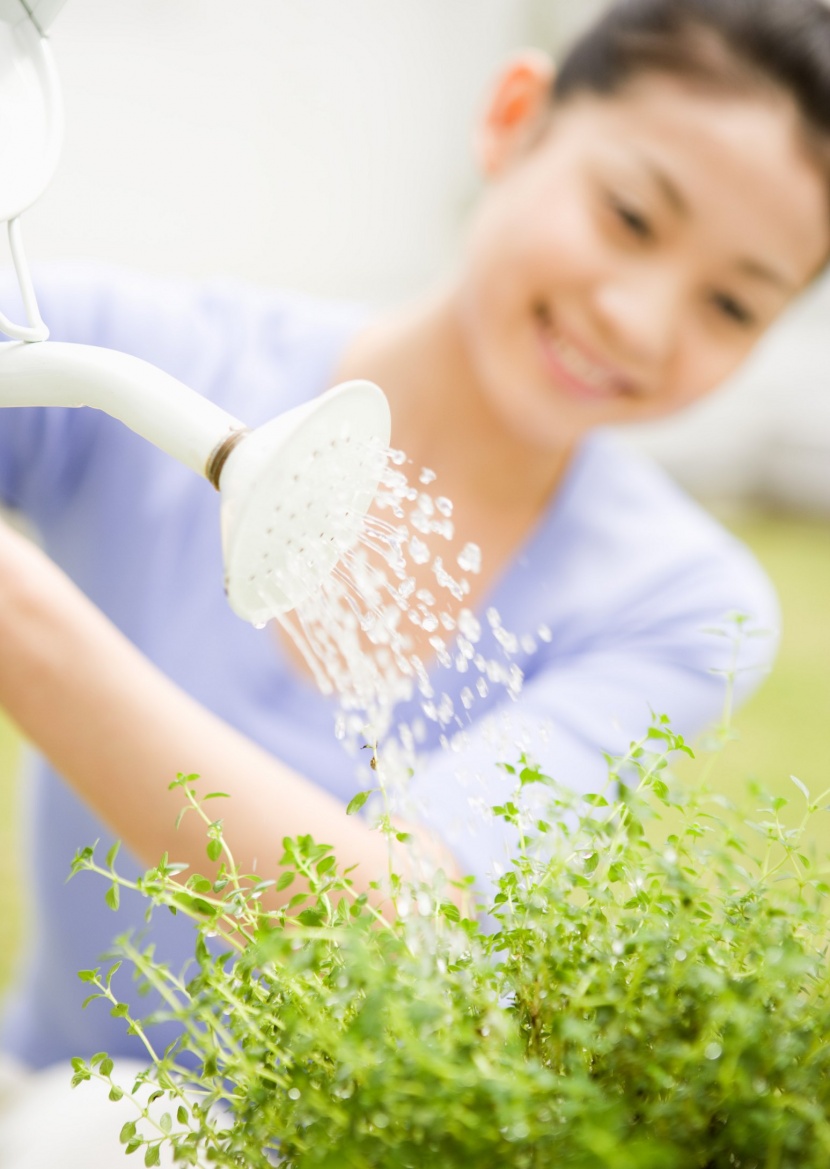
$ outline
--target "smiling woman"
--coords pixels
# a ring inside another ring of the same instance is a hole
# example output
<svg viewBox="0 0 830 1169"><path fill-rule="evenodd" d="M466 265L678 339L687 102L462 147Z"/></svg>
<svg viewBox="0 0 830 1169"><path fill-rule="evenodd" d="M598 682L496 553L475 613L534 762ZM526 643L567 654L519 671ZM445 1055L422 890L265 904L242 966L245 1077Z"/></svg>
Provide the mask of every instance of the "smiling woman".
<svg viewBox="0 0 830 1169"><path fill-rule="evenodd" d="M471 228L467 275L459 290L461 324L493 415L537 448L572 444L593 425L653 419L702 398L734 371L768 327L822 268L830 248L827 180L817 158L806 149L801 116L793 96L764 82L756 92L708 91L661 70L637 74L610 97L577 85L566 65L564 94L549 102L550 75L543 60L525 56L502 77L482 138L482 161L493 182Z"/></svg>

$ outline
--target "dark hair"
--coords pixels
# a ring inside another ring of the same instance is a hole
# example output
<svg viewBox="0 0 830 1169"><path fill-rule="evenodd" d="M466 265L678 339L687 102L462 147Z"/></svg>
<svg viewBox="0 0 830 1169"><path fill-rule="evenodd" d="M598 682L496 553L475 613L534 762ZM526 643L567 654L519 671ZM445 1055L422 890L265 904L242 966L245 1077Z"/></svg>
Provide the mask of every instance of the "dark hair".
<svg viewBox="0 0 830 1169"><path fill-rule="evenodd" d="M612 96L646 73L667 73L708 90L737 93L767 86L789 93L800 112L809 142L826 171L830 173L830 7L821 0L618 0L568 52L554 83L554 98L560 103L582 92Z"/></svg>

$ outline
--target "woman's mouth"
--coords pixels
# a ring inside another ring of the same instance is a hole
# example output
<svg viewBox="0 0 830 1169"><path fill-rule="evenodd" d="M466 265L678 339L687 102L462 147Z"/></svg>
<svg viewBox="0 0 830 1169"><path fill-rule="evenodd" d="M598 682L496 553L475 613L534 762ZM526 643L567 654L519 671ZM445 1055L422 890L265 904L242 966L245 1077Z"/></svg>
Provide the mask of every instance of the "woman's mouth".
<svg viewBox="0 0 830 1169"><path fill-rule="evenodd" d="M537 306L534 312L544 367L555 382L576 397L593 401L606 400L632 392L632 384L620 371L599 361L572 338L566 336L554 328L548 310L543 306Z"/></svg>

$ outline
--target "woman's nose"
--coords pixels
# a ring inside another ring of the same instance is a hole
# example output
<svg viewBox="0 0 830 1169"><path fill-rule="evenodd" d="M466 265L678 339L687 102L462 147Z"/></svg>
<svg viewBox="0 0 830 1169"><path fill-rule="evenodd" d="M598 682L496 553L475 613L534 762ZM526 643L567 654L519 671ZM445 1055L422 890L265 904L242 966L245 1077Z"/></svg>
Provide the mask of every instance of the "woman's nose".
<svg viewBox="0 0 830 1169"><path fill-rule="evenodd" d="M664 273L644 273L640 271L604 281L596 289L594 303L598 326L621 357L649 369L665 364L674 352L680 331L683 299L683 291L679 281Z"/></svg>

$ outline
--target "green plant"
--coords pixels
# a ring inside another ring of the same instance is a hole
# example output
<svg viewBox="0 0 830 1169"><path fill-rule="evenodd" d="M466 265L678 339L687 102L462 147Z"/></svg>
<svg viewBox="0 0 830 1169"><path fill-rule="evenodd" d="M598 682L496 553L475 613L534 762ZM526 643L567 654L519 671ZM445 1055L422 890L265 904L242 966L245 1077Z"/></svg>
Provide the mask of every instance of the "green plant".
<svg viewBox="0 0 830 1169"><path fill-rule="evenodd" d="M460 912L446 887L417 887L392 879L397 916L389 921L339 873L330 848L307 837L285 841L277 886L303 885L285 910L265 911L260 901L269 883L238 873L220 830L196 795L194 777L178 778L189 805L206 819L209 857L223 860L218 880L186 874L166 859L134 885L85 848L73 866L106 876L110 905L117 906L119 886L138 888L154 906L189 915L197 924L196 962L187 976L166 970L134 937L121 938L118 949L165 1002L161 1017L178 1019L182 1036L164 1053L151 1047L152 1021L132 1020L114 990L117 969L81 972L92 993L145 1039L153 1063L143 1077L167 1112L156 1117L145 1105L122 1132L122 1143L153 1166L165 1141L182 1163L263 1168L275 1163L305 1169L426 1166L519 1169L564 1165L587 1169L732 1169L824 1169L830 1161L830 987L826 874L802 844L807 823L821 811L830 793L815 799L795 780L806 808L799 827L782 823L783 798L771 799L749 820L712 795L674 795L666 763L673 752L689 750L660 718L645 739L611 766L608 789L580 800L560 790L526 759L508 768L516 793L494 812L515 827L518 843L514 863L498 883L487 926ZM74 1083L96 1077L120 1097L110 1058L75 1061Z"/></svg>

